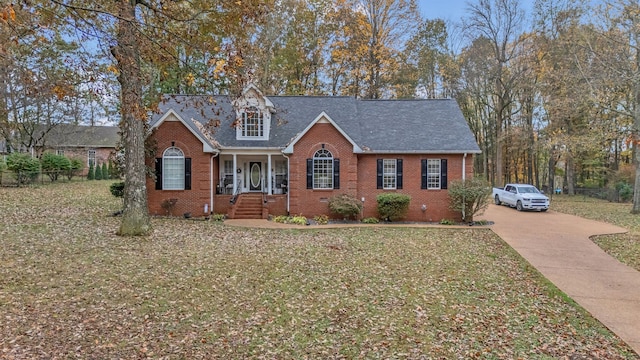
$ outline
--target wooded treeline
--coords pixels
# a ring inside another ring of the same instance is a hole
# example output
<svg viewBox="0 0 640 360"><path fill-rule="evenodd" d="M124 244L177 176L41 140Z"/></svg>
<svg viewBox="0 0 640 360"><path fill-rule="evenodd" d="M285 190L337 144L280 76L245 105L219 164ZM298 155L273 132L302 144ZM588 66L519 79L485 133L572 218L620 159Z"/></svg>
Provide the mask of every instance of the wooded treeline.
<svg viewBox="0 0 640 360"><path fill-rule="evenodd" d="M32 0L3 5L0 29L0 136L25 146L29 127L60 122L90 122L105 118L120 121L125 133L140 134L143 128L133 129L134 119L143 122L161 93L203 94L236 93L251 81L267 95L339 95L363 98L457 98L483 152L475 158L475 172L497 186L507 182L529 182L551 191L558 186L573 194L576 187L635 186L633 212L640 212L640 173L637 169L640 128L640 6L636 0L537 0L527 14L518 0L469 0L464 17L454 22L423 18L415 0L336 0L204 1L125 0L102 3L67 0ZM141 145L124 142L125 149ZM112 111L119 110L121 115L113 119Z"/></svg>

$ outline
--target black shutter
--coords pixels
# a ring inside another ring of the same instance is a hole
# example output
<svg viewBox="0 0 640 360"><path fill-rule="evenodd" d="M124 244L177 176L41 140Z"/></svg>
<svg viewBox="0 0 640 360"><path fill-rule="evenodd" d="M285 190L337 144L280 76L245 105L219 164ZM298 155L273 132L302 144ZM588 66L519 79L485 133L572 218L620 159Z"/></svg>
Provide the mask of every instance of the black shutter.
<svg viewBox="0 0 640 360"><path fill-rule="evenodd" d="M447 159L441 159L441 189L447 189Z"/></svg>
<svg viewBox="0 0 640 360"><path fill-rule="evenodd" d="M313 187L313 159L307 159L307 189L312 189Z"/></svg>
<svg viewBox="0 0 640 360"><path fill-rule="evenodd" d="M421 189L427 189L427 159L421 159Z"/></svg>
<svg viewBox="0 0 640 360"><path fill-rule="evenodd" d="M382 189L383 187L383 160L381 159L377 159L377 189Z"/></svg>
<svg viewBox="0 0 640 360"><path fill-rule="evenodd" d="M333 188L335 189L339 189L340 187L340 160L338 159L334 159L334 167Z"/></svg>
<svg viewBox="0 0 640 360"><path fill-rule="evenodd" d="M185 177L184 182L185 180L185 184L184 186L185 190L191 190L191 158L185 158Z"/></svg>
<svg viewBox="0 0 640 360"><path fill-rule="evenodd" d="M162 190L162 158L156 158L155 161L155 174L156 178L155 187L156 190Z"/></svg>
<svg viewBox="0 0 640 360"><path fill-rule="evenodd" d="M396 188L398 189L402 189L403 187L403 160L401 159L397 159L396 176Z"/></svg>

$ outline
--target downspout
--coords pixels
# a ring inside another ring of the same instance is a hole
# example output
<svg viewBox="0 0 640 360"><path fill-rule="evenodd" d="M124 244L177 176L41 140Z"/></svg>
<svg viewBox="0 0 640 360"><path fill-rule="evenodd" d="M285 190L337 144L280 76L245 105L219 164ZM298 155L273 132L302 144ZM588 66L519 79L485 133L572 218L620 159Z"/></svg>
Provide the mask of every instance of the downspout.
<svg viewBox="0 0 640 360"><path fill-rule="evenodd" d="M290 198L291 188L290 169L290 160L288 156L286 154L282 153L283 155L287 160L287 194L287 198L286 209L288 215L290 212Z"/></svg>
<svg viewBox="0 0 640 360"><path fill-rule="evenodd" d="M462 164L462 179L463 181L466 180L466 159L467 155L466 151L463 155Z"/></svg>
<svg viewBox="0 0 640 360"><path fill-rule="evenodd" d="M467 155L466 151L463 155L462 164L462 177L463 185L466 180L466 159ZM462 215L463 219L466 219L466 204L464 195L464 191L463 194L463 198L462 211Z"/></svg>
<svg viewBox="0 0 640 360"><path fill-rule="evenodd" d="M210 200L209 205L210 203L209 215L214 212L214 188L213 167L213 159L217 157L219 155L219 151L210 157Z"/></svg>

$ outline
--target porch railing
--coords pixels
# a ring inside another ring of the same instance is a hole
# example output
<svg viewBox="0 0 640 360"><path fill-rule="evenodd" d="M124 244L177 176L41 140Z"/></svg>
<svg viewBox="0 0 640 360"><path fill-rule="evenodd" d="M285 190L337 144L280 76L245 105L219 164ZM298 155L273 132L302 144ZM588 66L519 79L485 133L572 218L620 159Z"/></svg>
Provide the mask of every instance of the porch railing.
<svg viewBox="0 0 640 360"><path fill-rule="evenodd" d="M239 195L241 192L241 181L239 178L238 180L234 190L231 199L230 197L230 202L231 204L235 204Z"/></svg>

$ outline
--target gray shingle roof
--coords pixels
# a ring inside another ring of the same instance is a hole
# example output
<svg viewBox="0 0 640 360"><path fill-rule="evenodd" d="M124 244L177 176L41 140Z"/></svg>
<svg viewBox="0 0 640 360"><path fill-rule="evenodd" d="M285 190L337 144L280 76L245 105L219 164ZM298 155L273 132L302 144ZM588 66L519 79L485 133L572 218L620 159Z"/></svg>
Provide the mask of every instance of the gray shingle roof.
<svg viewBox="0 0 640 360"><path fill-rule="evenodd" d="M115 147L120 138L118 126L86 126L66 124L55 125L47 135L45 145L53 147Z"/></svg>
<svg viewBox="0 0 640 360"><path fill-rule="evenodd" d="M275 112L272 116L270 136L268 140L236 140L236 131L232 124L235 120L235 112L230 98L225 96L196 96L168 95L160 102L158 112L152 118L150 124L154 125L172 108L193 130L215 148L236 147L263 147L283 149L324 111L357 145L367 152L428 153L474 153L481 152L455 100L448 99L428 100L361 100L350 97L303 96L269 96L268 99L274 104ZM199 127L193 121L200 123Z"/></svg>

